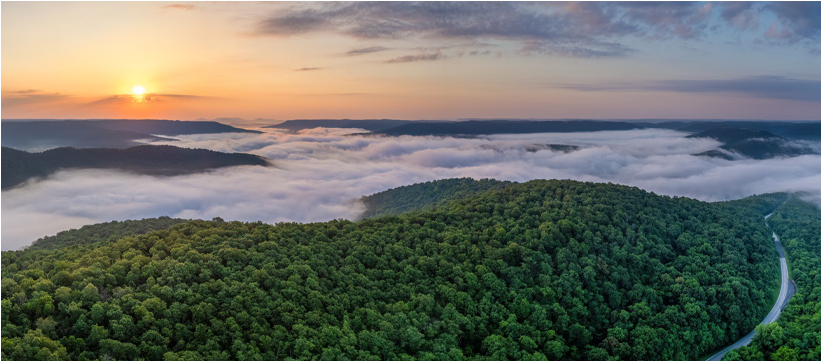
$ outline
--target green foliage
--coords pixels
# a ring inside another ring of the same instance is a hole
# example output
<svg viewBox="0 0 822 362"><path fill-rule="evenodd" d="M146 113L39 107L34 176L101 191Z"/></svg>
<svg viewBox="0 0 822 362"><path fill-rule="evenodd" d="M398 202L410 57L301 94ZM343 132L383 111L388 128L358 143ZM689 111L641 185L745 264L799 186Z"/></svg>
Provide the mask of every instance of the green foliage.
<svg viewBox="0 0 822 362"><path fill-rule="evenodd" d="M150 233L99 243L49 249L35 248L2 254L3 358L137 359L202 360L363 359L392 360L511 359L524 360L693 359L727 344L752 330L770 308L770 292L777 288L778 265L770 234L757 210L684 198L662 197L630 187L568 181L531 181L457 200L435 209L352 222L339 220L313 224L192 221Z"/></svg>
<svg viewBox="0 0 822 362"><path fill-rule="evenodd" d="M820 211L818 207L802 201L793 196L775 211L768 221L780 239L785 249L791 278L796 283L797 291L777 321L757 328L757 335L749 346L740 348L737 354L724 356L723 360L820 360L822 356L820 349L820 326L822 322L820 300L822 292L820 253Z"/></svg>
<svg viewBox="0 0 822 362"><path fill-rule="evenodd" d="M490 190L498 190L514 184L513 182L488 179L475 180L471 178L455 178L427 182L390 189L368 196L363 197L362 201L368 209L359 217L368 218L401 214L406 212L428 210L459 200L475 196Z"/></svg>
<svg viewBox="0 0 822 362"><path fill-rule="evenodd" d="M89 244L107 241L113 241L124 237L147 233L153 231L166 229L172 226L189 220L164 216L157 218L149 218L137 220L114 221L84 226L79 229L74 229L60 232L53 236L44 237L36 240L28 249L51 249L82 244ZM51 280L58 285L66 285L71 283L69 271L63 270Z"/></svg>

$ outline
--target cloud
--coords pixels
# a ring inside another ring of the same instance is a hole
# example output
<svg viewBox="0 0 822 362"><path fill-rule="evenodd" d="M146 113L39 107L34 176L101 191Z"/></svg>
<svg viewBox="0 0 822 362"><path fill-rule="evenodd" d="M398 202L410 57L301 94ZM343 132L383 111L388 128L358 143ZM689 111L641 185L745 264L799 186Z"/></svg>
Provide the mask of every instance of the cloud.
<svg viewBox="0 0 822 362"><path fill-rule="evenodd" d="M374 47L369 47L363 48L353 49L345 53L348 56L353 56L367 54L388 50L390 49L385 47L379 46L372 46Z"/></svg>
<svg viewBox="0 0 822 362"><path fill-rule="evenodd" d="M635 186L660 194L692 197L708 201L735 199L754 194L781 191L809 191L818 198L820 191L820 155L808 155L784 159L731 161L691 155L718 148L720 144L715 140L686 138L684 133L666 130L643 130L552 134L498 135L481 138L346 136L363 130L339 129L311 129L295 133L274 129L262 129L262 134L215 134L178 136L177 146L257 154L271 159L277 167L231 167L200 174L166 177L141 176L112 171L88 170L61 171L44 180L2 192L2 231L3 249L17 248L45 235L95 222L162 216L209 219L218 216L228 220L261 221L269 223L284 221L311 222L339 218L354 219L364 210L357 198L390 188L437 179L456 177L493 178L517 181L554 178L617 183ZM567 153L541 149L533 152L535 144L568 144L580 146L580 150Z"/></svg>
<svg viewBox="0 0 822 362"><path fill-rule="evenodd" d="M2 108L10 108L24 105L49 103L66 100L72 98L73 96L57 93L48 93L40 90L32 89L4 92L2 96Z"/></svg>
<svg viewBox="0 0 822 362"><path fill-rule="evenodd" d="M789 43L795 43L805 41L813 43L818 47L820 38L820 2L800 2L771 2L765 8L773 12L777 18L771 25L765 33L765 37L774 40L780 40Z"/></svg>
<svg viewBox="0 0 822 362"><path fill-rule="evenodd" d="M752 30L758 28L759 24L759 13L761 10L761 3L742 1L738 1L736 2L723 2L720 16L727 22L737 29L742 30Z"/></svg>
<svg viewBox="0 0 822 362"><path fill-rule="evenodd" d="M611 16L620 16L625 23L634 26L634 30L640 34L654 38L678 37L684 39L691 39L700 37L707 28L710 14L713 9L710 4L703 4L696 2L663 2L650 1L646 2L618 2L602 5L609 8Z"/></svg>
<svg viewBox="0 0 822 362"><path fill-rule="evenodd" d="M170 5L166 5L162 7L165 8L172 9L185 10L194 10L196 6L189 4L172 4Z"/></svg>
<svg viewBox="0 0 822 362"><path fill-rule="evenodd" d="M634 28L613 18L588 16L599 9L588 9L581 5L574 11L563 11L554 4L502 2L399 2L335 3L337 2L294 6L287 8L260 22L257 30L263 34L288 36L318 32L333 32L360 39L392 39L423 38L447 39L476 41L480 39L493 39L521 43L541 43L540 50L555 47L573 47L584 49L589 45L603 43L598 37L628 34ZM576 56L586 56L588 51L558 51L550 50L549 53ZM629 48L623 45L613 48L618 50ZM600 20L606 23L595 23Z"/></svg>
<svg viewBox="0 0 822 362"><path fill-rule="evenodd" d="M308 71L319 70L323 68L315 67L306 67L297 69L293 70L295 71Z"/></svg>
<svg viewBox="0 0 822 362"><path fill-rule="evenodd" d="M664 91L694 93L732 93L750 97L772 99L780 99L819 102L822 95L820 88L822 84L819 80L811 80L790 78L781 76L758 76L735 79L699 80L665 80L640 83L627 83L592 85L568 84L553 84L561 88L585 91Z"/></svg>
<svg viewBox="0 0 822 362"><path fill-rule="evenodd" d="M415 55L408 55L390 59L385 61L385 63L393 64L394 63L402 63L422 61L433 61L440 60L448 58L438 51L434 53L426 53Z"/></svg>
<svg viewBox="0 0 822 362"><path fill-rule="evenodd" d="M352 2L338 2L295 5L281 9L258 23L256 31L267 35L290 36L323 32L339 34L359 39L427 39L461 41L489 40L519 44L521 54L545 54L584 58L625 57L637 51L626 44L637 41L671 39L694 40L720 33L729 28L784 44L801 43L818 47L820 28L819 2L722 2L718 3L688 2L652 2ZM763 31L759 21L770 16L777 18L769 28ZM352 50L347 55L363 54Z"/></svg>
<svg viewBox="0 0 822 362"><path fill-rule="evenodd" d="M142 95L128 94L121 94L109 96L90 103L92 105L118 104L131 103L147 103L162 102L166 98L189 100L202 100L215 99L214 97L194 95L155 93L147 93Z"/></svg>

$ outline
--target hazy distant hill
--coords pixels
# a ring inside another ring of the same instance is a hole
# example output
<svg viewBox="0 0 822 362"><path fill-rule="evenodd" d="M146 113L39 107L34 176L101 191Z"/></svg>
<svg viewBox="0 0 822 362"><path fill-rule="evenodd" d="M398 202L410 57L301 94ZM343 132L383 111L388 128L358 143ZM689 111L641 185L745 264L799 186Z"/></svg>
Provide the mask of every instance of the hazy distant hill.
<svg viewBox="0 0 822 362"><path fill-rule="evenodd" d="M144 145L125 149L103 148L89 148L81 149L66 147L57 148L38 153L31 153L2 146L2 188L7 189L34 177L44 177L60 169L75 168L99 168L116 169L150 175L176 175L192 173L220 167L243 165L256 165L265 166L270 163L259 156L240 153L224 153L201 149L188 149L171 146L158 146Z"/></svg>
<svg viewBox="0 0 822 362"><path fill-rule="evenodd" d="M410 123L413 121L385 119L369 119L361 120L339 119L300 119L298 120L290 120L279 124L266 127L264 128L279 128L294 131L321 127L326 128L356 128L365 129L371 131L379 131L391 128Z"/></svg>
<svg viewBox="0 0 822 362"><path fill-rule="evenodd" d="M197 134L220 133L238 132L245 133L260 133L262 132L238 128L217 122L209 121L182 121L146 119L148 120L116 120L94 121L95 122L103 122L102 126L109 129L131 131L151 134L168 135Z"/></svg>
<svg viewBox="0 0 822 362"><path fill-rule="evenodd" d="M741 128L728 126L719 126L688 136L690 138L711 138L724 143L722 150L733 152L755 159L766 159L776 157L794 156L816 153L813 149L776 135L768 131L760 129ZM731 155L720 150L713 150L697 154L712 157L718 157L732 159Z"/></svg>
<svg viewBox="0 0 822 362"><path fill-rule="evenodd" d="M215 122L156 120L39 120L35 121L2 121L2 146L26 150L39 150L60 147L93 148L125 148L142 144L137 140L173 140L168 138L162 138L153 135L170 135L239 132L260 132L242 129Z"/></svg>
<svg viewBox="0 0 822 362"><path fill-rule="evenodd" d="M435 122L413 122L377 132L381 134L394 136L403 135L414 135L418 136L427 135L449 136L462 135L541 133L550 132L584 132L614 130L627 130L641 128L634 124L626 122L610 121L577 120L565 121L517 121L499 120L479 121L473 120L471 121L434 123Z"/></svg>
<svg viewBox="0 0 822 362"><path fill-rule="evenodd" d="M648 123L638 122L635 124L649 128L660 128L673 129L685 132L696 133L716 128L727 127L745 129L764 130L781 137L789 139L819 141L822 130L822 123L818 122L765 121L718 121L698 120L696 121L674 121L654 123Z"/></svg>

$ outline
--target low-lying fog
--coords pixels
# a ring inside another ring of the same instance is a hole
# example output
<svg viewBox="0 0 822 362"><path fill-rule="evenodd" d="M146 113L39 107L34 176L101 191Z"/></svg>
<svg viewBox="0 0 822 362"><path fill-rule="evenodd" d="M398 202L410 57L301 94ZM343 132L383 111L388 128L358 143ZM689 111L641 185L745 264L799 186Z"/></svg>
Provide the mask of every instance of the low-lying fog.
<svg viewBox="0 0 822 362"><path fill-rule="evenodd" d="M268 168L243 166L216 170L208 173L173 177L141 176L112 171L92 170L62 171L45 180L2 192L2 250L20 249L40 237L97 222L163 216L209 219L218 216L228 220L276 222L287 221L310 222L340 218L355 219L364 209L357 199L389 188L443 178L466 177L522 181L534 179L568 179L626 184L661 194L691 197L707 201L736 199L754 194L782 191L809 191L818 198L820 191L820 155L808 155L784 159L731 161L690 155L717 148L720 144L713 140L684 138L687 134L666 130L641 130L551 134L499 135L482 138L345 136L358 130L344 129L323 129L305 130L296 134L274 129L261 129L264 134L222 134L174 136L181 141L166 143L185 147L258 154L269 158L277 166ZM535 145L560 144L582 146L579 150L568 153L539 149Z"/></svg>

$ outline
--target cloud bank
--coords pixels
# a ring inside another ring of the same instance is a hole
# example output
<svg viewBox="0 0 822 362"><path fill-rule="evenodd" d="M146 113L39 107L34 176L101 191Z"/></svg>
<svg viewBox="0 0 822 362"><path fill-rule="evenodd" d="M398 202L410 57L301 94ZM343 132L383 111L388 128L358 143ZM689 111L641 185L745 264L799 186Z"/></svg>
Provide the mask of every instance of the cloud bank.
<svg viewBox="0 0 822 362"><path fill-rule="evenodd" d="M306 222L325 221L337 218L354 219L364 210L357 198L390 188L432 180L455 177L493 178L520 182L535 179L568 179L626 184L667 195L686 196L708 201L735 199L754 194L781 191L808 191L818 196L820 192L820 155L808 155L786 159L730 161L690 155L719 147L719 143L709 139L683 138L686 134L665 130L643 130L555 134L497 135L484 138L347 136L351 129L315 129L292 133L274 129L262 129L263 134L223 134L179 136L178 146L209 149L226 152L248 152L270 158L276 167L232 167L201 174L167 177L140 176L111 171L89 170L62 171L45 180L2 192L2 249L7 250L23 247L40 237L95 222L162 216L210 219L217 216L230 220L277 222L289 221ZM568 144L580 146L580 150L567 153L532 147L536 144Z"/></svg>
<svg viewBox="0 0 822 362"><path fill-rule="evenodd" d="M757 76L736 79L702 80L666 80L640 83L587 85L571 84L551 85L562 88L584 91L663 91L693 93L730 93L760 98L820 102L822 83L818 80L798 79L779 76Z"/></svg>
<svg viewBox="0 0 822 362"><path fill-rule="evenodd" d="M258 22L257 32L270 35L287 36L322 32L339 34L365 40L430 39L459 41L489 39L519 44L521 53L555 54L576 57L624 57L634 52L627 37L635 39L700 39L709 34L729 30L749 34L755 41L776 44L803 44L817 50L820 37L820 4L816 2L750 2L746 3L662 2L392 2L333 2L295 5L282 9Z"/></svg>

